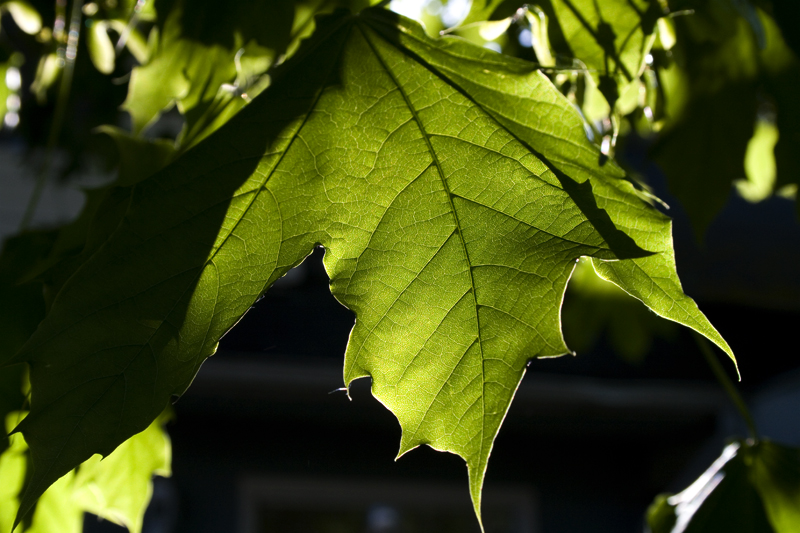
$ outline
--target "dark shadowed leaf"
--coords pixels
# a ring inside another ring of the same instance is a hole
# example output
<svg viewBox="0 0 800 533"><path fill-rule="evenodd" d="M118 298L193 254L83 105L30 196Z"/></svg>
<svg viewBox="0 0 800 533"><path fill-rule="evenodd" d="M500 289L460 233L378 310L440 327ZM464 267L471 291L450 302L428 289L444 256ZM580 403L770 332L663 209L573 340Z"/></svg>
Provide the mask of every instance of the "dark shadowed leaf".
<svg viewBox="0 0 800 533"><path fill-rule="evenodd" d="M722 454L697 481L681 493L672 496L662 495L657 498L648 511L648 523L652 533L684 532L689 533L711 533L737 531L746 531L756 533L790 533L800 530L800 450L784 446L765 440L754 444L737 442L726 447Z"/></svg>
<svg viewBox="0 0 800 533"><path fill-rule="evenodd" d="M797 124L800 119L800 106L792 88L800 81L800 63L784 41L774 21L761 11L755 11L758 32L751 17L744 17L732 2L700 2L694 15L674 19L678 39L672 50L675 63L668 71L662 71L669 117L663 135L655 149L654 156L666 173L671 190L686 209L699 238L728 199L733 181L746 178L744 162L748 144L754 133L757 119L777 125L779 136L775 151L777 187L800 182L800 153L795 148L800 140Z"/></svg>

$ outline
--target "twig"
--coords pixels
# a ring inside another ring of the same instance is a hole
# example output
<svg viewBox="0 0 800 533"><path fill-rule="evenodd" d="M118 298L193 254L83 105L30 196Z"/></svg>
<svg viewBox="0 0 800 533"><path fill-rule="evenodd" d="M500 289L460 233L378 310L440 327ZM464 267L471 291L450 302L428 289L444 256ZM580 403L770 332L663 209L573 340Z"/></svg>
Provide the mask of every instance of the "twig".
<svg viewBox="0 0 800 533"><path fill-rule="evenodd" d="M758 432L753 418L744 400L738 390L730 379L710 347L707 340L698 333L693 332L695 340L717 379L724 389L746 424L751 438L756 441L758 437Z"/></svg>

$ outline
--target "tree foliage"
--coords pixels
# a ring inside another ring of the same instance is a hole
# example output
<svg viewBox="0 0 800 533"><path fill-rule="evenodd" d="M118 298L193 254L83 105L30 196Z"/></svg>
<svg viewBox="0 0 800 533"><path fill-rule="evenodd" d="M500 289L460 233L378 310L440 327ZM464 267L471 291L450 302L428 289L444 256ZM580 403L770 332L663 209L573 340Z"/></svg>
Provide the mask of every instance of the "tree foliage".
<svg viewBox="0 0 800 533"><path fill-rule="evenodd" d="M220 20L210 6L174 0L143 9L139 3L89 14L88 53L97 70L109 74L121 69L110 35L129 35L120 41L140 64L132 70L123 107L131 116L132 130L103 126L119 152L120 175L112 185L88 193L86 208L76 221L55 231L26 233L7 243L0 264L0 290L33 310L12 323L0 357L9 386L8 410L18 403L23 363L30 369L30 411L15 428L0 468L22 520L40 501L26 531L64 501L111 518L135 531L140 527L150 474L168 470L158 418L173 397L182 395L219 340L269 287L321 244L333 295L357 316L345 356L344 382L371 376L373 394L396 415L402 427L401 454L423 444L460 455L468 465L472 501L479 516L481 488L492 444L530 359L569 353L561 333L560 306L577 259L588 258L595 272L664 317L705 335L734 359L730 348L682 289L676 272L670 221L655 207L657 200L610 159L617 136L631 128L665 131L656 150L670 176L712 182L671 168L671 151L692 138L679 132L701 118L691 110L707 97L724 106L723 94L742 80L765 80L776 102L784 102L784 80L796 75L798 62L769 16L750 5L744 14L698 5L699 15L683 30L663 2L590 2L554 0L529 11L514 11L502 25L527 20L534 30L537 64L492 52L455 37L431 38L419 24L379 8L331 13L337 2L242 2ZM708 57L719 55L746 71L749 63L727 51L731 41L757 65L741 77L706 73L686 33L706 15L727 29L729 16L738 29L701 44ZM791 180L792 103L778 105L776 160L779 185ZM173 143L141 136L174 104L186 122ZM759 495L777 491L778 497L766 499L769 519L777 531L796 479L778 487L762 475ZM107 474L115 463L148 466L126 469L141 487L133 496L120 490L122 481ZM757 114L749 92L742 101L751 123L743 144L726 147L743 159ZM466 22L480 25L500 4L478 0ZM23 456L29 452L34 467L22 494ZM39 85L55 83L43 74L54 51L41 54ZM712 172L728 189L737 172ZM669 515L661 506L651 516ZM137 453L151 460L132 462Z"/></svg>

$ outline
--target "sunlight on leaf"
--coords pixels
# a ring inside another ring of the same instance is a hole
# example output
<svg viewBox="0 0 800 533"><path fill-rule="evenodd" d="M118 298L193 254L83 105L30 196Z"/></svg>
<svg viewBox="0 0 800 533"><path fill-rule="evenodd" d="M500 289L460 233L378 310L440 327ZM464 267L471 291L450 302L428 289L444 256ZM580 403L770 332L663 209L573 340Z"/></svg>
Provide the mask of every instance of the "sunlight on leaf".
<svg viewBox="0 0 800 533"><path fill-rule="evenodd" d="M86 39L90 57L95 67L101 72L105 74L111 74L114 69L116 56L114 46L108 33L108 24L104 21L96 21L89 28Z"/></svg>
<svg viewBox="0 0 800 533"><path fill-rule="evenodd" d="M0 478L3 482L0 486L0 531L6 533L11 532L14 525L14 520L19 504L19 497L24 484L27 459L26 455L27 447L22 436L18 434L10 437L11 444L0 456ZM16 426L20 419L19 412L10 412L4 416L4 431L9 432ZM14 530L16 533L21 530L21 527Z"/></svg>
<svg viewBox="0 0 800 533"><path fill-rule="evenodd" d="M156 475L168 478L171 474L171 447L169 439L162 427L168 416L162 415L145 430L122 443L112 454L105 458L96 455L81 465L74 480L73 502L83 510L127 528L130 533L140 533L145 512L153 491L152 477Z"/></svg>
<svg viewBox="0 0 800 533"><path fill-rule="evenodd" d="M774 153L774 148L778 140L779 133L775 125L766 121L758 121L753 136L749 141L744 163L747 179L734 182L739 193L742 197L751 202L758 202L770 197L773 191L776 179L776 169Z"/></svg>
<svg viewBox="0 0 800 533"><path fill-rule="evenodd" d="M531 64L491 52L458 39L430 39L419 25L382 10L366 10L359 16L330 16L275 77L270 87L206 141L158 173L128 189L130 202L112 229L95 228L106 239L67 281L48 315L16 359L30 363L33 390L30 416L18 427L31 445L34 470L20 510L23 516L47 485L96 453L107 455L132 435L145 429L175 395L181 395L222 337L269 287L322 244L333 295L357 316L345 356L344 383L371 375L373 394L396 415L402 427L400 454L422 444L461 455L468 464L472 502L479 511L483 479L493 442L530 358L568 353L561 334L559 312L566 285L579 256L590 256L597 271L658 313L703 333L733 357L731 350L680 287L675 268L669 219L653 208L612 161L600 166L600 155L584 136L583 123L570 102Z"/></svg>
<svg viewBox="0 0 800 533"><path fill-rule="evenodd" d="M604 334L614 351L627 362L634 364L641 363L651 347L654 338L672 338L676 331L675 324L661 319L614 284L604 280L596 274L589 259L581 259L570 280L568 291L568 298L562 310L562 317L564 333L567 343L578 355L593 348Z"/></svg>
<svg viewBox="0 0 800 533"><path fill-rule="evenodd" d="M19 0L4 2L0 7L0 12L7 10L19 28L27 34L34 35L40 31L42 27L42 22L40 14L32 5L27 2Z"/></svg>

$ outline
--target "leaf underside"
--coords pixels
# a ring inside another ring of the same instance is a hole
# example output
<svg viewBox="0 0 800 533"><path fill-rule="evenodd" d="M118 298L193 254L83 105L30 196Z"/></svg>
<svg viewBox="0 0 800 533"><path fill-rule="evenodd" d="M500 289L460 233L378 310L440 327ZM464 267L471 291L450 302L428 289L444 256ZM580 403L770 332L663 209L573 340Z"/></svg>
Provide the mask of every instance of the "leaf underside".
<svg viewBox="0 0 800 533"><path fill-rule="evenodd" d="M597 271L660 314L703 333L731 355L730 349L681 289L674 266L669 220L643 201L613 162L599 167L599 154L585 138L580 117L544 76L525 63L452 39L431 40L417 24L382 10L368 10L357 16L337 15L320 24L316 36L275 76L273 85L221 129L164 170L132 187L118 226L64 286L45 320L16 359L31 363L32 412L19 427L32 449L34 472L20 507L21 517L51 483L96 452L105 455L157 417L172 396L182 394L218 342L272 283L301 262L318 243L326 248L325 263L334 296L357 315L345 357L344 383L371 375L373 394L396 415L402 427L401 454L421 444L462 455L469 468L471 496L478 511L482 481L493 441L530 358L568 353L561 334L559 312L567 281L578 257L591 256Z"/></svg>

